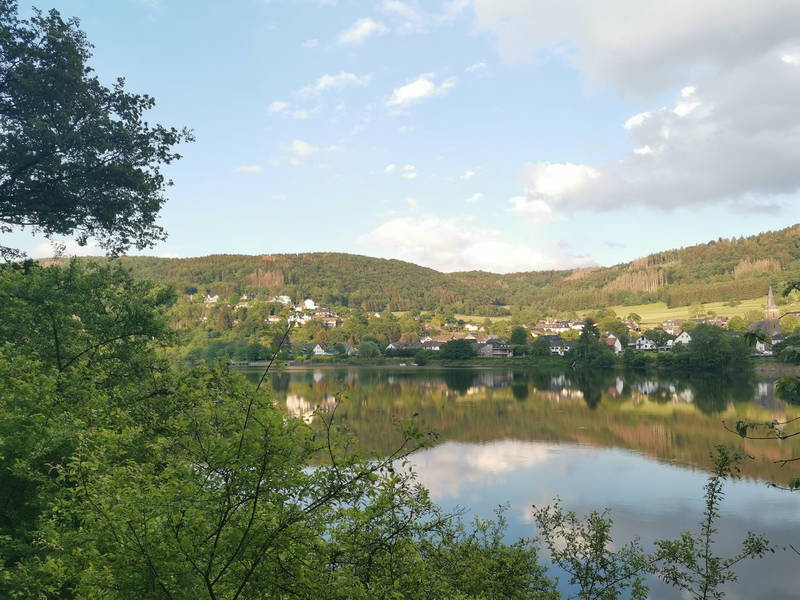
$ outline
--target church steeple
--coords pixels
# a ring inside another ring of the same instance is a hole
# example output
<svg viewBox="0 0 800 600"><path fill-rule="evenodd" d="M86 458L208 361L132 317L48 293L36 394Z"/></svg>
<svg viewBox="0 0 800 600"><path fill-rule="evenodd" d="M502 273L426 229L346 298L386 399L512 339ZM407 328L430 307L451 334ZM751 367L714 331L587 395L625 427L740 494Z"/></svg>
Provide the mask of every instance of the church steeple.
<svg viewBox="0 0 800 600"><path fill-rule="evenodd" d="M764 314L765 320L777 320L779 315L778 314L778 309L774 301L773 289L770 284L768 295L767 305Z"/></svg>

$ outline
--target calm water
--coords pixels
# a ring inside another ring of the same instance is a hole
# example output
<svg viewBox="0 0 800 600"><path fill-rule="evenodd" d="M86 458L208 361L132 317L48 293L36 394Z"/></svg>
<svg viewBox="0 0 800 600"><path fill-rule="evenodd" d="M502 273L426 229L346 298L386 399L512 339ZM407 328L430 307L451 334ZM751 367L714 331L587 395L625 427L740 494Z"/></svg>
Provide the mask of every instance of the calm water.
<svg viewBox="0 0 800 600"><path fill-rule="evenodd" d="M420 479L443 507L463 506L472 514L487 516L500 504L509 504L510 536L536 535L530 516L530 506L546 504L558 495L566 508L582 513L608 507L615 520L615 538L622 543L638 535L646 547L658 537L673 537L684 528L695 531L702 512L702 494L713 445L722 443L740 448L753 458L743 465L744 479L728 484L717 551L734 552L739 538L748 530L763 533L778 545L800 542L800 496L767 487L766 480L786 481L793 473L776 465L774 460L800 454L800 444L769 441L744 441L724 430L722 422L742 418L765 421L800 416L800 408L777 400L773 383L741 378L656 379L602 375L579 378L501 369L408 369L322 368L286 372L272 377L272 390L290 413L310 421L315 407L330 408L338 397L337 417L355 431L363 448L384 453L397 444L392 422L416 414L421 426L439 433L438 445L414 455L413 462ZM780 552L766 560L747 563L739 572L741 581L729 591L728 598L800 598L800 557ZM652 598L680 598L678 594L656 582L652 588Z"/></svg>

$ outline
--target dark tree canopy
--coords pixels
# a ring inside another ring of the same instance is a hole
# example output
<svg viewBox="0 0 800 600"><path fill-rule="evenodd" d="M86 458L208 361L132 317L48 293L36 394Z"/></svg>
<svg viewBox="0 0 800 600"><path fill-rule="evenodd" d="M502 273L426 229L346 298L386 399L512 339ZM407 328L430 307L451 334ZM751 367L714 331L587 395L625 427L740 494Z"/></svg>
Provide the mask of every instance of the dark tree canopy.
<svg viewBox="0 0 800 600"><path fill-rule="evenodd" d="M159 169L181 157L172 150L179 142L192 140L191 132L147 123L145 113L155 105L152 97L127 92L120 78L110 88L103 86L88 65L92 48L76 19L64 20L57 11L36 12L30 20L19 19L15 0L0 0L0 234L23 228L49 237L57 235L73 236L83 246L91 236L112 255L132 247L145 248L166 236L155 220L165 200L164 191L171 183ZM20 254L11 248L0 248L6 257Z"/></svg>

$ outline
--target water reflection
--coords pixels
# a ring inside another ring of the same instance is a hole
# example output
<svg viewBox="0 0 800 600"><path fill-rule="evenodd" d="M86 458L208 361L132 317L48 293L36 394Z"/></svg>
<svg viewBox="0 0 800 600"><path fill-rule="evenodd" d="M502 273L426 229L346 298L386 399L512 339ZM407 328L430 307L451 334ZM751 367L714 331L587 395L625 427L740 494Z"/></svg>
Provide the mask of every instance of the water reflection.
<svg viewBox="0 0 800 600"><path fill-rule="evenodd" d="M507 369L317 368L274 374L270 383L278 399L286 402L288 411L311 423L315 408L330 406L336 393L343 399L337 416L353 429L363 447L377 452L390 451L397 441L392 424L396 418L416 417L423 428L435 430L443 441L485 442L504 439L576 443L599 447L615 447L635 450L663 461L708 468L708 454L715 444L733 445L755 458L743 468L748 477L784 481L791 475L773 462L800 453L798 440L788 440L782 444L742 440L723 430L721 420L783 420L800 415L800 408L786 404L776 396L774 383L743 377L664 378L622 375L609 371L553 373ZM259 374L251 372L250 377L255 381Z"/></svg>
<svg viewBox="0 0 800 600"><path fill-rule="evenodd" d="M420 479L438 503L446 508L468 506L471 512L483 515L490 514L494 507L507 503L511 537L535 535L530 507L550 503L557 494L568 509L583 515L595 509L608 508L614 520L614 536L621 544L638 536L647 549L655 539L675 538L679 531L696 531L703 510L702 489L706 475L699 471L656 463L634 452L574 445L503 440L484 444L447 442L416 455L412 460ZM763 533L778 547L795 542L800 531L800 498L767 487L756 482L740 481L728 484L720 518L716 549L720 553L734 553L747 530ZM739 571L739 582L727 589L729 598L795 598L800 579L796 572L797 557L791 553L779 552L765 560L743 563ZM682 596L671 588L651 579L651 599L678 599Z"/></svg>
<svg viewBox="0 0 800 600"><path fill-rule="evenodd" d="M734 446L754 458L744 464L745 479L730 485L723 507L718 551L732 553L747 529L763 533L778 545L794 542L800 533L800 497L765 486L764 480L785 481L792 474L776 465L774 461L800 454L798 439L782 443L744 440L725 431L720 421L742 419L765 421L800 416L800 407L785 404L776 396L774 383L746 378L672 378L625 376L612 372L562 374L508 369L319 368L279 373L271 377L272 390L290 413L313 425L318 409L329 410L341 398L336 417L353 431L363 448L381 453L393 450L399 441L393 422L415 415L421 427L438 432L440 444L411 457L417 473L436 501L448 508L459 504L474 514L489 515L497 505L509 503L510 536L534 535L530 514L531 505L548 503L558 495L566 508L582 513L607 506L613 514L617 539L623 542L639 535L645 545L658 538L674 537L678 531L695 528L702 512L702 491L711 450L716 443ZM795 556L780 552L766 561L745 564L733 598L794 598L800 582ZM673 590L653 582L651 598L680 598Z"/></svg>

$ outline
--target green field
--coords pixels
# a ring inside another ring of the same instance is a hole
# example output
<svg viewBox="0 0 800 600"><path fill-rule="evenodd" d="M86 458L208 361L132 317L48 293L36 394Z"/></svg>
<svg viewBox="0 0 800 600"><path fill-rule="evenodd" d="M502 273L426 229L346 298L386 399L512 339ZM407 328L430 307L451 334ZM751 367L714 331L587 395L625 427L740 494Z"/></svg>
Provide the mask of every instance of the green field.
<svg viewBox="0 0 800 600"><path fill-rule="evenodd" d="M610 307L620 318L625 318L628 314L635 313L641 316L643 328L651 328L659 325L664 321L670 319L690 319L690 306L670 308L663 302L655 303L626 306L619 305ZM744 300L736 306L730 306L726 303L720 302L708 303L701 305L706 312L728 317L743 316L749 311L763 311L768 298L764 296L759 298ZM470 323L481 324L487 317L458 314L454 317ZM800 303L779 306L781 312L800 311ZM493 322L507 320L511 317L489 317ZM578 313L581 318L593 312L593 310L585 310Z"/></svg>
<svg viewBox="0 0 800 600"><path fill-rule="evenodd" d="M668 308L665 303L653 303L644 305L622 306L614 306L610 307L622 319L632 312L642 316L642 326L647 328L659 325L667 319L687 319L691 317L689 306L685 306L673 308ZM749 311L763 311L767 301L767 296L754 299L744 300L737 306L730 306L726 303L722 302L707 303L702 305L703 309L708 312L727 317L742 316ZM779 307L781 312L800 310L800 304L786 305ZM582 311L578 314L582 316L593 311Z"/></svg>

